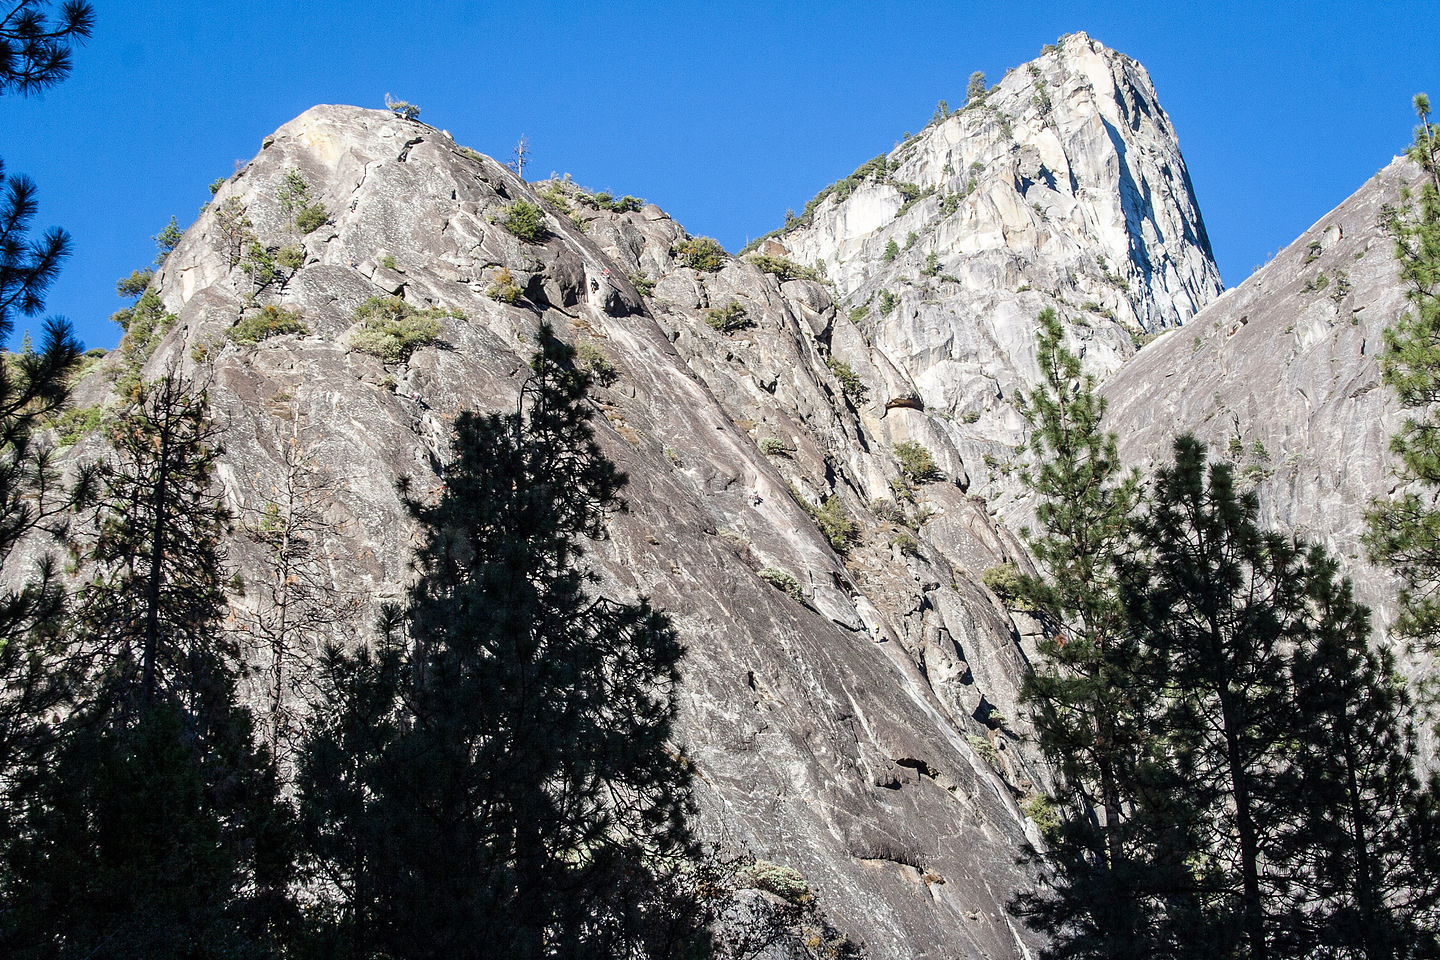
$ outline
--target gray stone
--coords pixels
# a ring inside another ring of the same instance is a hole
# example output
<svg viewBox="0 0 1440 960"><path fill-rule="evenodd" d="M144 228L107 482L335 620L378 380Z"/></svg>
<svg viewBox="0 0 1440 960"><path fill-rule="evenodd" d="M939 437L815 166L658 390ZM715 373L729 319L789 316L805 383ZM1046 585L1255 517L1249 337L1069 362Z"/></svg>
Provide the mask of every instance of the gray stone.
<svg viewBox="0 0 1440 960"><path fill-rule="evenodd" d="M1132 352L1131 333L1180 323L1219 291L1214 266L1171 128L1141 67L1079 34L1005 79L986 103L930 127L889 156L896 178L938 190L903 213L897 186L872 183L821 205L813 224L775 240L774 251L824 266L832 284L778 279L739 259L710 274L677 265L670 251L686 231L653 205L623 215L574 203L581 226L550 209L544 242L526 244L491 221L514 199L538 200L534 189L496 161L463 151L443 132L378 111L318 106L287 125L216 197L242 199L264 244L303 244L306 265L259 300L302 312L311 333L237 346L223 336L245 313L248 283L220 249L212 205L187 232L157 279L164 303L181 317L146 367L151 375L211 344L216 415L225 426L225 488L237 514L255 510L278 476L281 445L297 436L336 485L327 552L335 584L371 603L403 597L417 534L395 487L403 479L421 496L439 496L451 422L461 410L514 410L540 321L604 354L618 378L593 392L595 435L629 479L628 510L610 517L607 538L586 553L599 592L618 597L646 596L673 615L686 646L679 739L696 772L701 831L802 872L831 916L879 957L1032 957L1042 940L1008 919L1004 904L1034 879L1018 859L1034 833L1015 801L1048 776L1025 746L1017 701L1028 641L979 578L995 562L1027 563L1022 547L976 492L1008 497L1012 483L989 464L1024 436L1015 394L1035 381L1033 319L1040 308L1093 301L1116 315L1069 322L1089 361L1108 373ZM397 291L410 303L453 310L439 343L391 365L347 348L355 308L368 297ZM297 238L278 209L277 189L288 170L300 169L333 217L326 229ZM806 510L828 499L856 525L856 543L838 556ZM907 439L930 448L946 480L906 483L892 450ZM754 325L726 335L707 325L706 310L740 301ZM894 312L852 321L849 310L882 288L899 294ZM79 386L81 403L105 400L118 355ZM801 604L756 575L765 566L794 575L808 598ZM525 292L514 306L485 295L502 267ZM847 362L867 388L863 399L845 395L829 363ZM237 538L231 554L246 579L260 575L258 550ZM914 230L916 245L888 264L884 244ZM939 201L975 176L977 186L946 216ZM929 251L956 280L919 276ZM376 265L389 253L404 274Z"/></svg>

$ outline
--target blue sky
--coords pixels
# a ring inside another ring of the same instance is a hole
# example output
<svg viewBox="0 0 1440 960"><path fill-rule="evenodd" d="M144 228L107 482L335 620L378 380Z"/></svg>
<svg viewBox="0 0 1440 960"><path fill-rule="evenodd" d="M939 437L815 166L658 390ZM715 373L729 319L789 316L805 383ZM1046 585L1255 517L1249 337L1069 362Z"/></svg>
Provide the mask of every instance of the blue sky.
<svg viewBox="0 0 1440 960"><path fill-rule="evenodd" d="M450 131L459 142L504 159L522 132L531 140L535 175L566 171L588 187L641 195L661 205L693 233L714 235L732 250L771 228L827 184L925 124L940 98L959 105L971 70L984 70L993 81L1064 33L1081 30L1144 63L1178 132L1225 282L1232 286L1357 188L1406 144L1413 125L1409 97L1422 89L1440 97L1430 45L1440 25L1440 2L1331 3L878 3L512 2L327 3L269 0L223 3L95 0L99 23L68 81L34 99L1 99L5 169L32 176L40 185L40 226L60 225L72 232L77 252L48 296L49 312L70 317L89 346L114 346L114 281L154 257L152 237L173 214L187 226L208 194L207 185L256 153L263 136L315 103L338 102L380 107L387 91L423 106L422 120Z"/></svg>

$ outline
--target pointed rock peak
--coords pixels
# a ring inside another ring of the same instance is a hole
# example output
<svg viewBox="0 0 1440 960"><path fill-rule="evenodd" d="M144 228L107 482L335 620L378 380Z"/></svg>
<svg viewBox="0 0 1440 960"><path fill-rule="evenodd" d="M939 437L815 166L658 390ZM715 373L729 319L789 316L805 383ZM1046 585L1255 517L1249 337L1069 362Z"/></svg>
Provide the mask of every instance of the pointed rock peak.
<svg viewBox="0 0 1440 960"><path fill-rule="evenodd" d="M831 279L874 362L897 370L914 382L923 408L973 424L996 449L975 449L975 457L1000 456L1023 437L1023 417L1014 400L1040 377L1034 361L1035 316L1054 307L1084 351L1088 370L1102 376L1114 370L1153 332L1182 323L1220 294L1222 285L1177 139L1146 72L1133 61L1082 34L1071 34L952 113L942 106L929 125L820 192L798 216L760 242L762 251L792 259Z"/></svg>

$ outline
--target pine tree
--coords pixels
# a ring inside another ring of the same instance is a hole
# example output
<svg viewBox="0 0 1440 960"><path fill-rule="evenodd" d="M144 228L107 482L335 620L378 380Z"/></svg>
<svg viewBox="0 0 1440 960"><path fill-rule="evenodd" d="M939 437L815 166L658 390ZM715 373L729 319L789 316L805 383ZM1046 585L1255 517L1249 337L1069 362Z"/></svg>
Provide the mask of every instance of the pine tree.
<svg viewBox="0 0 1440 960"><path fill-rule="evenodd" d="M313 458L313 441L302 435L294 418L288 436L275 436L281 474L259 497L259 504L246 519L244 531L261 548L266 576L253 586L257 606L247 625L253 646L246 659L255 664L264 739L286 769L302 732L305 707L322 702L315 694L314 679L320 651L331 631L358 622L360 600L337 586L329 572L327 538L339 532L327 520L336 484Z"/></svg>
<svg viewBox="0 0 1440 960"><path fill-rule="evenodd" d="M13 90L24 97L63 81L71 69L71 48L90 38L96 20L91 4L82 0L65 0L58 16L52 19L48 12L49 0L11 0L8 10L0 11L0 96Z"/></svg>
<svg viewBox="0 0 1440 960"><path fill-rule="evenodd" d="M1203 447L1188 435L1176 441L1174 463L1157 471L1152 502L1139 527L1146 550L1145 568L1136 565L1125 580L1128 615L1166 699L1160 734L1185 792L1176 805L1193 809L1202 828L1195 885L1204 892L1209 923L1204 947L1217 956L1245 955L1260 960L1271 956L1284 867L1275 862L1276 838L1295 816L1286 778L1294 706L1287 683L1287 644L1305 616L1304 567L1296 544L1257 528L1255 494L1238 494L1229 463L1208 463Z"/></svg>
<svg viewBox="0 0 1440 960"><path fill-rule="evenodd" d="M968 80L966 94L966 106L973 105L982 102L987 93L987 80L984 71L977 71L972 72Z"/></svg>
<svg viewBox="0 0 1440 960"><path fill-rule="evenodd" d="M51 323L39 353L6 354L0 361L0 566L4 565L23 542L63 542L72 509L89 496L90 471L82 470L75 485L63 484L51 449L37 434L68 396L68 380L79 361L83 349L63 324ZM12 835L6 825L36 772L43 768L54 742L53 716L69 697L72 677L61 662L62 644L58 626L64 610L64 591L54 557L42 552L40 560L24 571L23 582L0 590L0 837ZM0 321L0 340L11 332L7 321Z"/></svg>
<svg viewBox="0 0 1440 960"><path fill-rule="evenodd" d="M1202 829L1190 855L1204 923L1189 936L1191 946L1211 955L1265 958L1327 956L1375 959L1434 955L1435 884L1433 842L1437 834L1434 794L1421 791L1411 769L1413 741L1409 704L1385 657L1368 650L1369 620L1323 548L1259 529L1255 493L1237 493L1230 463L1208 463L1203 448L1191 437L1176 441L1174 463L1157 472L1150 509L1139 526L1145 559L1121 580L1128 615L1165 704L1155 732L1176 772L1175 808L1188 810Z"/></svg>
<svg viewBox="0 0 1440 960"><path fill-rule="evenodd" d="M686 852L687 775L668 749L681 647L666 617L643 603L622 603L588 595L579 565L582 540L603 537L605 514L618 508L624 478L601 453L588 424L588 376L546 326L516 415L459 416L440 502L412 506L426 533L405 615L406 642L383 643L377 654L330 655L328 673L344 710L319 718L302 762L302 801L322 872L341 878L331 912L351 927L337 934L336 952L384 951L396 957L487 956L491 957L610 956L635 951L654 912L649 877Z"/></svg>
<svg viewBox="0 0 1440 960"><path fill-rule="evenodd" d="M0 592L0 897L18 880L7 864L15 859L23 814L53 760L57 740L56 719L72 697L74 676L63 658L64 595L57 566L44 548L64 542L70 511L87 497L86 470L74 489L61 484L52 452L39 436L48 419L64 405L83 348L64 320L46 320L41 348L0 355L0 566L11 571L13 577ZM37 316L44 311L45 294L71 250L69 236L56 227L34 240L27 236L38 210L35 184L26 177L7 176L0 161L0 341L8 342L18 316ZM45 2L21 0L0 17L0 96L11 91L25 97L61 81L70 70L69 47L90 35L94 15L88 3L67 3L56 22L47 17ZM20 545L40 546L41 560L18 570L11 562ZM8 901L0 899L1 919Z"/></svg>
<svg viewBox="0 0 1440 960"><path fill-rule="evenodd" d="M1052 309L1041 313L1037 357L1044 381L1027 396L1026 415L1032 427L1030 446L1038 464L1024 478L1037 499L1037 530L1028 542L1045 574L1045 578L1022 578L1019 593L1047 628L1036 645L1041 659L1025 681L1023 695L1041 748L1058 776L1053 799L1062 821L1049 837L1044 861L1050 889L1019 897L1014 908L1053 939L1045 955L1053 957L1149 957L1157 946L1158 891L1177 885L1166 877L1165 851L1174 847L1179 820L1145 817L1153 811L1138 796L1162 772L1146 761L1146 720L1154 699L1135 671L1141 655L1122 609L1117 579L1121 560L1137 548L1131 523L1140 495L1139 477L1120 466L1114 437L1100 429L1105 407L1091 376L1082 378L1079 359L1063 345L1064 331Z"/></svg>
<svg viewBox="0 0 1440 960"><path fill-rule="evenodd" d="M1421 121L1408 155L1425 173L1417 195L1406 194L1412 202L1408 210L1385 207L1382 220L1395 242L1394 252L1411 309L1385 331L1385 351L1381 361L1383 382L1396 393L1409 415L1391 442L1391 450L1399 459L1398 478L1410 486L1387 501L1376 501L1367 515L1366 547L1373 562L1388 564L1400 578L1399 614L1392 630L1432 653L1440 650L1440 512L1433 503L1435 490L1440 490L1440 359L1440 138L1429 120L1429 99L1422 94L1415 97L1415 107ZM1429 698L1440 698L1434 676L1427 682Z"/></svg>
<svg viewBox="0 0 1440 960"><path fill-rule="evenodd" d="M261 952L289 918L289 818L279 801L272 763L254 747L249 714L237 704L235 651L221 631L225 610L220 543L228 515L212 479L217 450L204 396L173 371L147 387L139 404L114 428L114 457L103 463L94 543L85 560L93 572L67 628L86 670L55 765L29 808L24 840L12 848L3 943L16 956L231 956L244 951Z"/></svg>
<svg viewBox="0 0 1440 960"><path fill-rule="evenodd" d="M1303 804L1288 833L1282 836L1277 861L1289 865L1284 939L1293 955L1313 954L1367 960L1440 956L1440 816L1433 793L1422 790L1412 767L1415 750L1413 712L1406 687L1386 649L1370 650L1368 612L1354 601L1350 582L1338 579L1336 562L1314 547L1305 560L1310 619L1294 653L1292 670L1294 790Z"/></svg>

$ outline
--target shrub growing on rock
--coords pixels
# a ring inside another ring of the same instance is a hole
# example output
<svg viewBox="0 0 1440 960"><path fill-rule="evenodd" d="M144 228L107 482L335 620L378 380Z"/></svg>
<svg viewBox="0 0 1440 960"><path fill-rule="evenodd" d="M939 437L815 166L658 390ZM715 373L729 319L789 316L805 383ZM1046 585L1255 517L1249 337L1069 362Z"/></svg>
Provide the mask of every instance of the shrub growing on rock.
<svg viewBox="0 0 1440 960"><path fill-rule="evenodd" d="M410 120L417 120L421 110L419 106L406 101L392 98L387 92L384 97L386 108L400 117Z"/></svg>
<svg viewBox="0 0 1440 960"><path fill-rule="evenodd" d="M284 177L277 195L281 212L291 219L301 234L309 234L327 221L328 213L323 204L314 201L311 196L309 184L298 170L291 169Z"/></svg>
<svg viewBox="0 0 1440 960"><path fill-rule="evenodd" d="M833 495L824 499L819 506L813 505L797 494L795 499L812 518L821 532L837 552L844 553L859 540L860 532L858 525L846 514L839 498Z"/></svg>
<svg viewBox="0 0 1440 960"><path fill-rule="evenodd" d="M349 335L349 344L353 349L374 355L388 363L405 362L417 348L436 342L441 330L440 319L455 314L439 309L419 309L397 297L383 296L369 298L357 308L353 319L362 326Z"/></svg>
<svg viewBox="0 0 1440 960"><path fill-rule="evenodd" d="M517 200L505 209L498 223L519 239L532 243L538 242L546 236L545 218L543 212L539 206L524 200Z"/></svg>
<svg viewBox="0 0 1440 960"><path fill-rule="evenodd" d="M275 257L276 264L280 267L293 272L301 267L304 261L304 251L300 248L288 245L280 248Z"/></svg>
<svg viewBox="0 0 1440 960"><path fill-rule="evenodd" d="M832 357L827 361L827 365L840 384L843 394L857 403L865 402L868 390L859 376L848 363Z"/></svg>
<svg viewBox="0 0 1440 960"><path fill-rule="evenodd" d="M324 206L319 204L315 204L306 207L296 215L295 222L297 229L303 234L309 234L324 224L328 218L328 214Z"/></svg>
<svg viewBox="0 0 1440 960"><path fill-rule="evenodd" d="M543 189L537 191L537 196L544 202L567 216L573 212L569 197L560 184L552 182Z"/></svg>
<svg viewBox="0 0 1440 960"><path fill-rule="evenodd" d="M492 283L486 292L488 296L497 301L509 304L517 303L523 292L522 288L517 284L508 268L502 267L497 270Z"/></svg>
<svg viewBox="0 0 1440 960"><path fill-rule="evenodd" d="M758 441L758 445L761 452L767 455L784 456L788 457L793 451L782 440L777 437L766 436L762 438Z"/></svg>
<svg viewBox="0 0 1440 960"><path fill-rule="evenodd" d="M910 482L921 483L940 478L940 474L932 454L926 447L913 441L904 441L895 445L894 451L903 473Z"/></svg>
<svg viewBox="0 0 1440 960"><path fill-rule="evenodd" d="M574 350L578 365L590 375L595 385L607 387L615 383L619 376L618 372L608 359L602 349L593 342L588 340L579 343Z"/></svg>
<svg viewBox="0 0 1440 960"><path fill-rule="evenodd" d="M1027 589L1025 577L1013 563L1003 562L987 568L982 574L982 583L1011 608L1027 612L1033 608L1031 601L1027 599Z"/></svg>
<svg viewBox="0 0 1440 960"><path fill-rule="evenodd" d="M271 337L286 334L307 334L309 331L299 311L288 310L272 305L266 305L256 313L241 320L230 329L227 334L232 341L243 344L254 344Z"/></svg>
<svg viewBox="0 0 1440 960"><path fill-rule="evenodd" d="M803 593L797 579L793 575L773 567L764 567L756 573L759 577L797 601L803 600Z"/></svg>
<svg viewBox="0 0 1440 960"><path fill-rule="evenodd" d="M749 318L746 308L738 301L732 300L723 307L709 310L706 315L707 324L714 329L723 333L727 333L753 326L753 321Z"/></svg>
<svg viewBox="0 0 1440 960"><path fill-rule="evenodd" d="M672 252L681 265L705 272L714 272L720 270L727 255L720 243L709 237L686 238L675 244Z"/></svg>
<svg viewBox="0 0 1440 960"><path fill-rule="evenodd" d="M629 195L625 195L617 199L613 198L611 194L603 191L594 195L591 201L596 207L618 213L637 212L643 207L644 200Z"/></svg>
<svg viewBox="0 0 1440 960"><path fill-rule="evenodd" d="M798 279L817 281L821 278L815 270L800 265L785 257L757 254L750 257L749 261L762 271L774 275L782 282Z"/></svg>
<svg viewBox="0 0 1440 960"><path fill-rule="evenodd" d="M754 889L764 890L792 903L800 904L809 901L812 897L810 886L802 874L794 869L763 860L756 860L748 870L748 880Z"/></svg>
<svg viewBox="0 0 1440 960"><path fill-rule="evenodd" d="M893 548L898 548L902 554L910 556L918 556L919 545L913 536L905 533L898 533L890 539L890 546Z"/></svg>

